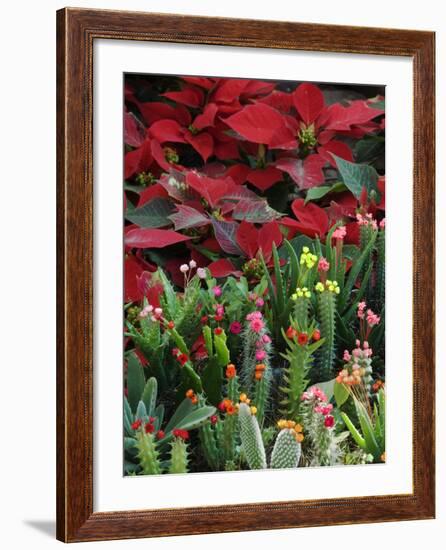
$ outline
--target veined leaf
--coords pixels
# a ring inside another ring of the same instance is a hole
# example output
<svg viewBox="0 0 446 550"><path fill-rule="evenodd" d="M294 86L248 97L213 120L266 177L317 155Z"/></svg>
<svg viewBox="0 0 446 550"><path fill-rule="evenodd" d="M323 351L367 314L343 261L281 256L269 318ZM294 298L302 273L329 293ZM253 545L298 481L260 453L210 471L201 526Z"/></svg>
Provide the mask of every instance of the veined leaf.
<svg viewBox="0 0 446 550"><path fill-rule="evenodd" d="M136 355L132 353L128 357L127 381L128 395L128 401L132 411L136 411L139 402L145 386L145 378L142 366Z"/></svg>
<svg viewBox="0 0 446 550"><path fill-rule="evenodd" d="M167 226L171 224L169 217L174 210L174 205L170 200L158 197L150 201L139 208L128 209L126 215L126 219L142 228L158 228Z"/></svg>
<svg viewBox="0 0 446 550"><path fill-rule="evenodd" d="M359 199L364 186L366 188L369 196L372 190L376 192L378 199L380 195L378 189L377 184L379 176L374 167L366 164L358 164L347 161L333 154L337 167L344 183L357 199Z"/></svg>

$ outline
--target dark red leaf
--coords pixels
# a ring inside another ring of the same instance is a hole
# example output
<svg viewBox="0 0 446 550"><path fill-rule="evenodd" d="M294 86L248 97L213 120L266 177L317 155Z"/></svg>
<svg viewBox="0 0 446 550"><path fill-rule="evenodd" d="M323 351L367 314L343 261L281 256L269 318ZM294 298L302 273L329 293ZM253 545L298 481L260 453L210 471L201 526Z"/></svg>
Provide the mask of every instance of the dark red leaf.
<svg viewBox="0 0 446 550"><path fill-rule="evenodd" d="M252 142L263 144L269 144L272 140L274 136L279 130L284 128L285 124L283 117L278 111L265 104L258 103L253 105L249 105L245 107L239 112L225 119L225 123L242 137Z"/></svg>
<svg viewBox="0 0 446 550"><path fill-rule="evenodd" d="M246 176L246 180L253 184L258 190L264 191L270 188L276 183L282 179L282 172L278 169L272 166L269 166L263 169L250 170Z"/></svg>
<svg viewBox="0 0 446 550"><path fill-rule="evenodd" d="M210 263L207 267L213 277L218 278L226 277L230 275L240 276L242 273L241 271L237 270L230 260L224 258Z"/></svg>
<svg viewBox="0 0 446 550"><path fill-rule="evenodd" d="M189 107L196 108L201 107L204 97L203 91L197 88L193 87L188 87L180 91L167 92L161 95L171 100Z"/></svg>
<svg viewBox="0 0 446 550"><path fill-rule="evenodd" d="M296 199L291 206L293 212L298 220L298 225L295 226L300 232L311 237L319 236L321 238L327 233L328 227L328 217L325 211L314 203L310 202L305 205L304 199Z"/></svg>
<svg viewBox="0 0 446 550"><path fill-rule="evenodd" d="M213 103L209 103L205 108L202 113L197 116L193 121L193 125L197 130L201 130L207 127L214 125L214 121L216 113L217 113L218 109L217 105Z"/></svg>
<svg viewBox="0 0 446 550"><path fill-rule="evenodd" d="M168 119L176 120L178 122L183 126L188 126L191 121L191 116L189 111L185 106L181 105L175 106L175 107L163 102L145 102L143 103L138 103L138 107L144 119L148 126L159 120Z"/></svg>
<svg viewBox="0 0 446 550"><path fill-rule="evenodd" d="M140 147L136 149L125 154L124 163L124 178L126 179L137 173L147 170L150 166L152 162L151 144L150 140L146 140Z"/></svg>
<svg viewBox="0 0 446 550"><path fill-rule="evenodd" d="M308 156L305 160L290 158L283 158L276 161L275 166L281 170L287 172L300 189L307 189L318 186L324 182L325 177L322 169L325 164L325 160L319 154L313 154Z"/></svg>
<svg viewBox="0 0 446 550"><path fill-rule="evenodd" d="M244 79L238 79L234 78L232 79L219 79L219 83L216 88L212 95L212 101L218 103L231 103L235 100L238 100L243 90L246 88L248 81Z"/></svg>
<svg viewBox="0 0 446 550"><path fill-rule="evenodd" d="M144 141L144 136L145 132L142 125L136 118L132 113L126 112L124 114L124 142L129 145L133 147L140 147Z"/></svg>
<svg viewBox="0 0 446 550"><path fill-rule="evenodd" d="M197 210L189 206L183 204L176 204L177 211L169 216L173 223L176 231L187 228L197 227L201 227L207 225L211 223L208 217Z"/></svg>
<svg viewBox="0 0 446 550"><path fill-rule="evenodd" d="M192 84L198 86L207 90L210 90L215 84L214 80L209 78L200 77L188 76L182 76L181 79L190 84Z"/></svg>
<svg viewBox="0 0 446 550"><path fill-rule="evenodd" d="M384 111L380 109L374 109L369 106L366 101L361 100L357 100L352 102L349 106L345 107L339 103L336 103L327 108L326 113L324 113L324 120L323 124L327 130L348 130L354 125L361 125L369 122L378 116L384 113Z"/></svg>
<svg viewBox="0 0 446 550"><path fill-rule="evenodd" d="M168 193L159 183L155 183L142 191L139 196L139 200L137 204L138 208L142 206L154 198L164 198L168 197Z"/></svg>
<svg viewBox="0 0 446 550"><path fill-rule="evenodd" d="M316 85L309 83L301 83L293 94L294 105L299 114L307 126L313 123L321 113L324 108L325 103L324 101L324 97L320 89Z"/></svg>
<svg viewBox="0 0 446 550"><path fill-rule="evenodd" d="M154 122L149 129L149 135L157 140L161 143L168 142L175 142L184 143L185 141L183 134L183 129L177 121L168 119L165 119Z"/></svg>
<svg viewBox="0 0 446 550"><path fill-rule="evenodd" d="M324 145L319 147L318 150L319 155L327 162L331 164L335 168L337 167L336 163L331 153L332 153L341 158L350 162L354 161L352 152L350 148L346 143L336 140L332 140Z"/></svg>
<svg viewBox="0 0 446 550"><path fill-rule="evenodd" d="M237 222L225 221L220 221L212 218L212 223L214 228L215 236L221 248L228 254L232 254L239 255L242 253L236 239L237 230L239 225Z"/></svg>
<svg viewBox="0 0 446 550"><path fill-rule="evenodd" d="M259 249L261 249L264 258L266 263L270 261L272 254L272 248L273 242L278 248L281 244L283 239L283 235L280 229L279 225L276 221L272 221L265 224L260 227L258 241L259 239Z"/></svg>
<svg viewBox="0 0 446 550"><path fill-rule="evenodd" d="M216 179L201 175L191 170L186 177L187 184L209 203L212 208L215 207L219 200L232 189L236 186L231 177L219 178Z"/></svg>
<svg viewBox="0 0 446 550"><path fill-rule="evenodd" d="M237 232L236 238L237 242L244 253L250 258L255 258L259 245L258 237L260 233L253 223L242 221L239 226Z"/></svg>
<svg viewBox="0 0 446 550"><path fill-rule="evenodd" d="M213 138L209 133L205 132L200 133L195 135L188 131L184 135L185 141L189 143L200 155L205 163L212 154L213 150Z"/></svg>
<svg viewBox="0 0 446 550"><path fill-rule="evenodd" d="M125 236L125 245L132 248L161 248L181 242L189 240L190 237L177 233L173 230L169 230L146 228L137 228L129 231Z"/></svg>

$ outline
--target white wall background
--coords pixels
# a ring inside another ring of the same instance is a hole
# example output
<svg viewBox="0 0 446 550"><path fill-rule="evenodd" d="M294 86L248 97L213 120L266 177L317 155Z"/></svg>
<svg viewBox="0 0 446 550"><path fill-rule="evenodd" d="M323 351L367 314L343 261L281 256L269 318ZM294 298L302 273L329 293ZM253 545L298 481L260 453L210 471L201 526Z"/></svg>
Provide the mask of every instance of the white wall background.
<svg viewBox="0 0 446 550"><path fill-rule="evenodd" d="M55 504L55 55L55 10L66 5L63 1L41 0L3 3L1 14L2 25L0 58L2 70L0 135L1 145L1 251L0 285L2 313L1 346L2 389L1 404L1 525L0 538L3 547L10 549L31 547L35 550L56 548L54 536ZM75 6L86 7L315 22L433 30L437 32L437 85L438 221L438 343L444 342L446 331L442 316L446 314L445 270L446 220L442 212L446 199L444 182L446 175L442 152L446 146L446 130L442 121L446 121L446 13L440 1L386 0L321 0L317 2L228 0L222 2L193 0L73 0ZM100 543L102 548L143 548L150 544L153 550L171 550L191 543L198 550L211 546L216 550L234 546L295 548L354 545L366 550L397 544L407 550L418 549L446 532L446 411L443 403L446 398L446 375L441 350L438 354L437 397L437 520L431 521L363 525L163 539Z"/></svg>

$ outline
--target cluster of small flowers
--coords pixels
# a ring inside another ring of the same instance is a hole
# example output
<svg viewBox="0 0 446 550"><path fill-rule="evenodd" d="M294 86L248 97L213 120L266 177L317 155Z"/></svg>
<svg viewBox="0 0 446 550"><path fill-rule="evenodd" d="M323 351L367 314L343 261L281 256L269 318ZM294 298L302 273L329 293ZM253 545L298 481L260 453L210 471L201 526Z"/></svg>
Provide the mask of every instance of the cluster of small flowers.
<svg viewBox="0 0 446 550"><path fill-rule="evenodd" d="M237 374L235 365L231 363L227 365L225 373L226 377L226 378L230 379L235 378Z"/></svg>
<svg viewBox="0 0 446 550"><path fill-rule="evenodd" d="M218 406L218 408L222 413L226 413L230 416L236 414L237 410L236 406L234 405L233 401L228 398L227 398L220 402Z"/></svg>
<svg viewBox="0 0 446 550"><path fill-rule="evenodd" d="M214 319L216 322L220 322L223 320L225 313L225 309L223 305L221 304L217 304L214 306L215 312Z"/></svg>
<svg viewBox="0 0 446 550"><path fill-rule="evenodd" d="M346 228L345 226L340 226L333 232L332 237L333 238L334 238L342 240L344 239L347 233Z"/></svg>
<svg viewBox="0 0 446 550"><path fill-rule="evenodd" d="M304 438L302 425L297 423L292 420L281 419L277 423L278 428L281 430L288 429L294 436L297 442L302 442Z"/></svg>
<svg viewBox="0 0 446 550"><path fill-rule="evenodd" d="M303 402L307 402L311 407L313 412L321 415L324 419L324 424L325 428L332 428L335 423L334 417L330 414L333 410L333 406L329 403L327 397L323 391L323 390L316 386L313 386L302 394L301 399Z"/></svg>
<svg viewBox="0 0 446 550"><path fill-rule="evenodd" d="M369 226L373 228L373 229L377 229L378 227L377 222L370 213L366 213L365 215L360 214L362 213L357 213L356 216L357 221L359 226Z"/></svg>
<svg viewBox="0 0 446 550"><path fill-rule="evenodd" d="M317 268L319 273L324 273L328 272L329 268L330 268L330 264L326 258L322 257L319 260L318 264L318 268Z"/></svg>
<svg viewBox="0 0 446 550"><path fill-rule="evenodd" d="M297 339L297 343L302 346L307 344L309 340L308 332L300 332L293 327L289 326L286 332L287 338L292 339ZM321 336L319 329L314 329L311 335L312 340L316 341L320 340Z"/></svg>
<svg viewBox="0 0 446 550"><path fill-rule="evenodd" d="M311 293L307 287L301 287L303 288L298 287L297 289L296 287L296 292L291 295L291 297L293 301L297 301L298 298L303 298L301 297L309 298L311 297Z"/></svg>
<svg viewBox="0 0 446 550"><path fill-rule="evenodd" d="M199 267L197 269L197 264L195 260L189 260L191 261L187 264L183 264L179 267L180 272L184 274L186 283L188 282L193 270L196 268L196 272L197 276L201 279L206 279L207 275L207 271L205 268Z"/></svg>
<svg viewBox="0 0 446 550"><path fill-rule="evenodd" d="M264 328L265 324L263 320L263 316L261 312L259 311L253 311L246 316L246 320L249 321L249 325L251 330L256 333L259 333Z"/></svg>
<svg viewBox="0 0 446 550"><path fill-rule="evenodd" d="M264 302L263 298L258 296L257 294L253 292L249 292L248 296L248 300L255 303L256 307L259 308L263 307L264 306Z"/></svg>
<svg viewBox="0 0 446 550"><path fill-rule="evenodd" d="M150 315L153 322L163 320L163 312L162 308L159 307L155 308L152 305L148 304L140 311L139 316L140 319L144 319Z"/></svg>
<svg viewBox="0 0 446 550"><path fill-rule="evenodd" d="M155 427L154 425L155 419L154 417L150 417L148 422L144 424L144 431L149 434L153 434L155 431ZM132 423L131 427L133 430L137 430L142 427L142 423L143 424L141 419L138 419ZM159 429L156 433L156 437L158 440L162 439L166 436L165 435L164 431L160 430Z"/></svg>
<svg viewBox="0 0 446 550"><path fill-rule="evenodd" d="M338 294L340 293L340 289L338 284L337 281L326 280L325 283L321 282L316 283L315 288L316 292L322 293L326 290L333 293Z"/></svg>
<svg viewBox="0 0 446 550"><path fill-rule="evenodd" d="M307 269L311 269L316 263L318 259L316 255L310 252L309 248L305 245L302 250L302 253L300 257L300 264L302 265L306 265Z"/></svg>
<svg viewBox="0 0 446 550"><path fill-rule="evenodd" d="M198 403L198 398L193 389L188 389L185 394L186 398L190 399L191 403L195 405L196 404Z"/></svg>
<svg viewBox="0 0 446 550"><path fill-rule="evenodd" d="M356 339L356 348L351 353L347 350L344 351L343 360L347 362L343 369L341 370L336 378L336 382L351 386L360 384L363 381L368 384L372 371L371 362L372 350L369 346L368 342L366 341L361 345L360 341Z"/></svg>
<svg viewBox="0 0 446 550"><path fill-rule="evenodd" d="M177 438L183 439L185 441L189 439L189 433L187 430L179 429L174 429L172 432L173 436Z"/></svg>
<svg viewBox="0 0 446 550"><path fill-rule="evenodd" d="M372 387L372 389L376 394L380 389L384 389L385 388L385 384L383 380L377 379L379 380L376 380Z"/></svg>
<svg viewBox="0 0 446 550"><path fill-rule="evenodd" d="M173 348L172 351L172 356L176 358L182 367L183 366L189 361L189 358L187 354L183 353L177 348Z"/></svg>
<svg viewBox="0 0 446 550"><path fill-rule="evenodd" d="M358 305L357 317L362 320L365 318L367 323L371 327L372 327L380 323L380 317L376 314L370 309L365 310L367 306L365 302L359 302Z"/></svg>

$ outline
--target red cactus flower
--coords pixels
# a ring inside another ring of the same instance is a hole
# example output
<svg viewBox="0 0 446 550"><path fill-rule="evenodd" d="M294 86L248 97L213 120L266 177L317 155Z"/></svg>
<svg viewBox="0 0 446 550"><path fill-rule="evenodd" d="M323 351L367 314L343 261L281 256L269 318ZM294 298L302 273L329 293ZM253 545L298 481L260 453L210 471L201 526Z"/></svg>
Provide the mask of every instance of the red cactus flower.
<svg viewBox="0 0 446 550"><path fill-rule="evenodd" d="M155 429L154 425L153 424L149 422L150 423L146 423L145 428L145 432L149 434L153 433Z"/></svg>
<svg viewBox="0 0 446 550"><path fill-rule="evenodd" d="M314 329L313 333L312 334L312 339L315 341L319 341L321 337L321 334L319 329Z"/></svg>
<svg viewBox="0 0 446 550"><path fill-rule="evenodd" d="M292 339L296 337L297 335L297 331L291 326L289 326L286 332L286 334L287 338Z"/></svg>
<svg viewBox="0 0 446 550"><path fill-rule="evenodd" d="M132 430L136 430L141 426L142 422L140 419L138 419L132 423L131 426Z"/></svg>
<svg viewBox="0 0 446 550"><path fill-rule="evenodd" d="M186 354L182 353L176 357L182 366L187 362L188 362L189 358Z"/></svg>
<svg viewBox="0 0 446 550"><path fill-rule="evenodd" d="M173 432L172 431L174 437L180 438L186 441L187 440L189 439L189 432L186 430L178 429L174 429Z"/></svg>
<svg viewBox="0 0 446 550"><path fill-rule="evenodd" d="M214 329L214 334L219 335L221 335L223 333L223 329L220 327L218 327Z"/></svg>
<svg viewBox="0 0 446 550"><path fill-rule="evenodd" d="M335 420L333 416L331 415L329 415L325 417L324 422L324 426L328 428L330 428L334 426L335 422Z"/></svg>
<svg viewBox="0 0 446 550"><path fill-rule="evenodd" d="M299 345L306 345L308 342L308 334L304 332L300 333L299 333L297 338Z"/></svg>
<svg viewBox="0 0 446 550"><path fill-rule="evenodd" d="M218 419L219 418L215 415L213 415L210 417L210 421L212 425L215 425L217 423Z"/></svg>
<svg viewBox="0 0 446 550"><path fill-rule="evenodd" d="M161 430L159 430L156 435L156 438L159 440L163 439L165 436L165 432Z"/></svg>

